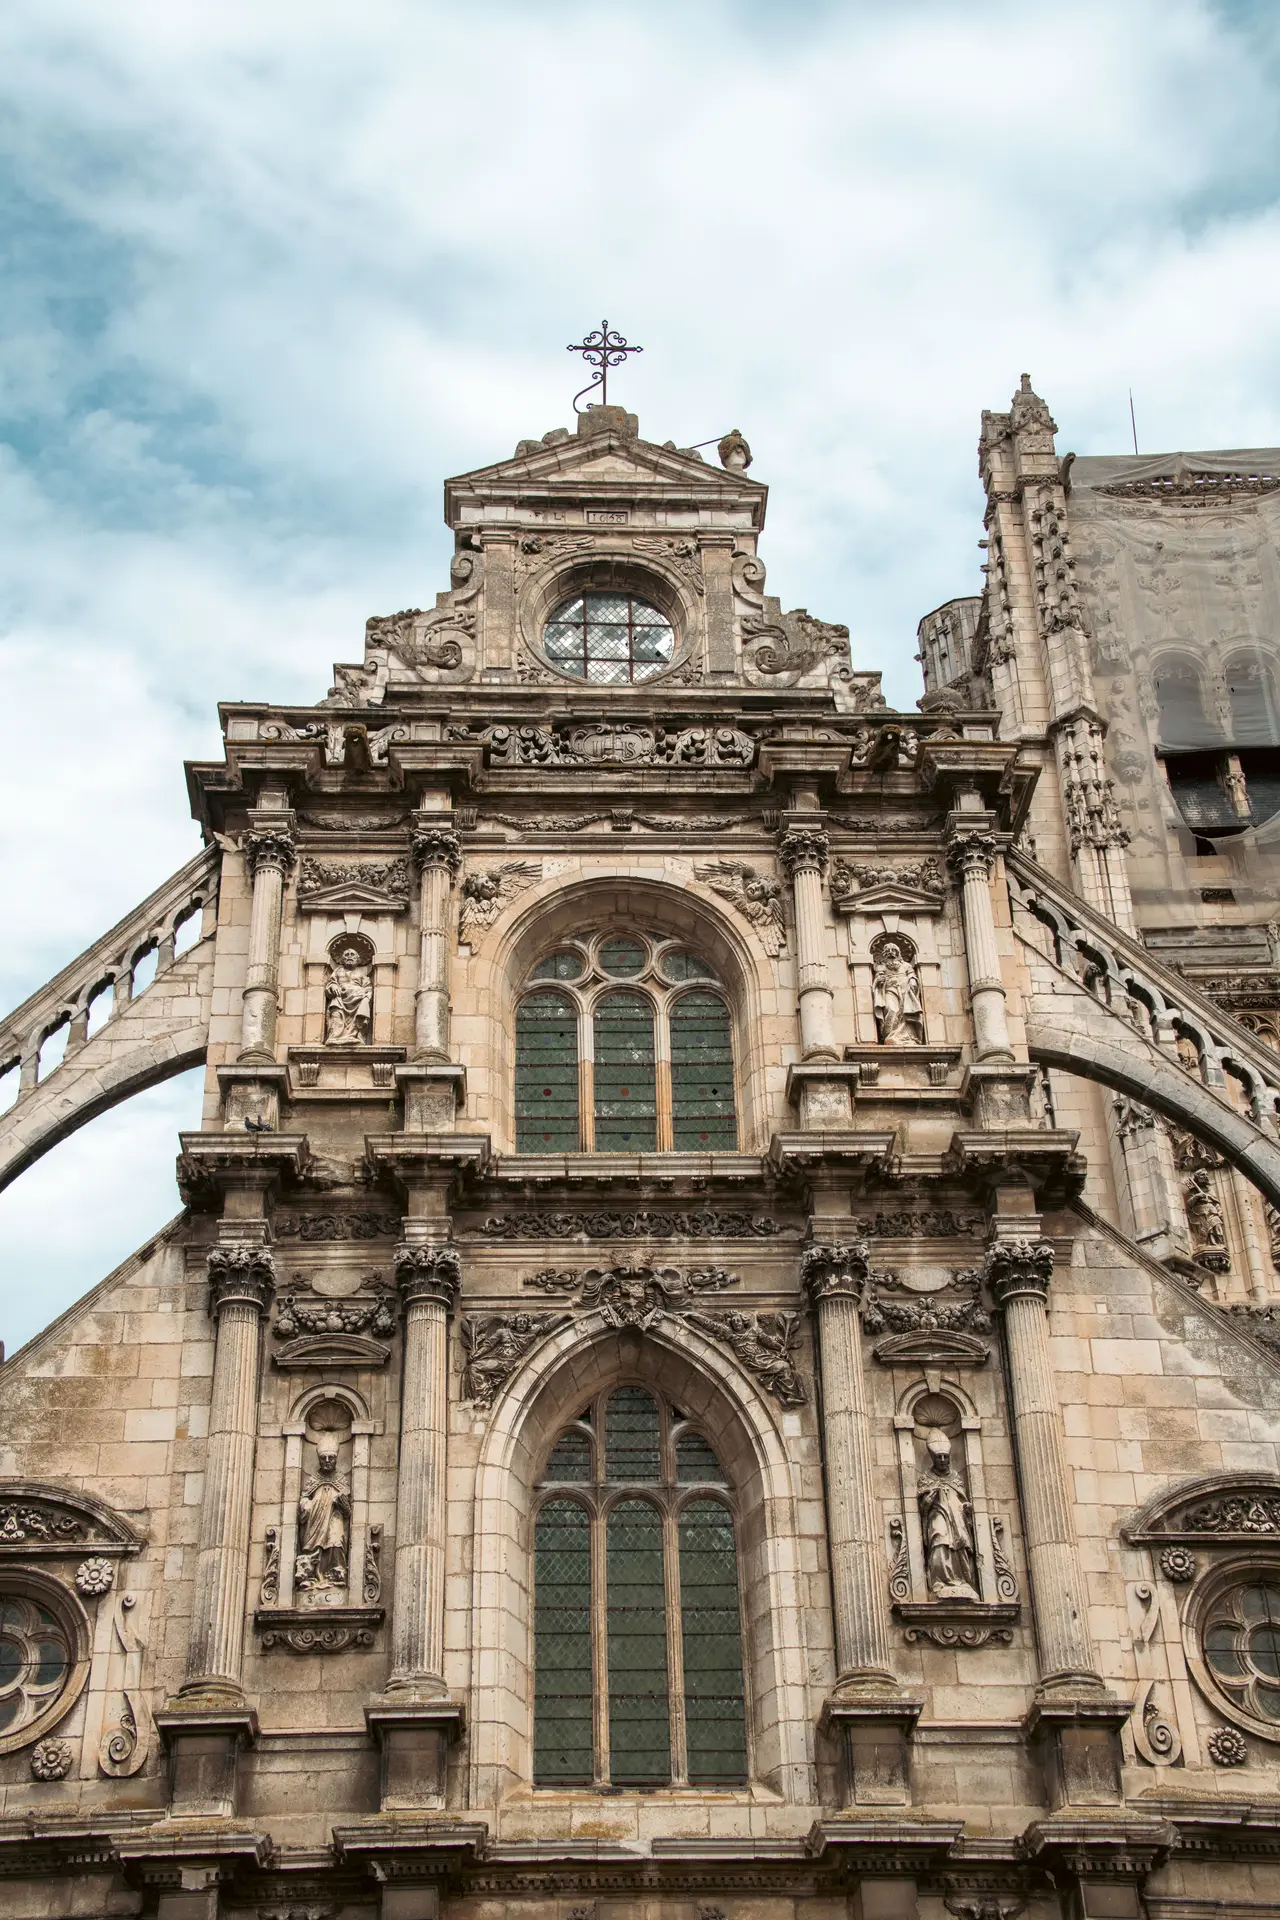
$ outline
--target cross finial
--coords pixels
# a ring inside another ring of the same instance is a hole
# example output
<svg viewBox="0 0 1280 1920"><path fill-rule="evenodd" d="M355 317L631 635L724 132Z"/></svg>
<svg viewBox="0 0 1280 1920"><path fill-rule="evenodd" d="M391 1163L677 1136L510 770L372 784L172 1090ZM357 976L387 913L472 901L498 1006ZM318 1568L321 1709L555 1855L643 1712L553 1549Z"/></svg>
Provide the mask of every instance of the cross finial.
<svg viewBox="0 0 1280 1920"><path fill-rule="evenodd" d="M642 347L629 345L620 333L610 329L608 321L603 320L599 329L588 332L581 343L570 344L566 350L582 354L587 364L595 368L592 380L574 396L573 404L576 412L578 398L599 386L602 405L607 405L607 375L609 367L623 364L628 356L642 352Z"/></svg>

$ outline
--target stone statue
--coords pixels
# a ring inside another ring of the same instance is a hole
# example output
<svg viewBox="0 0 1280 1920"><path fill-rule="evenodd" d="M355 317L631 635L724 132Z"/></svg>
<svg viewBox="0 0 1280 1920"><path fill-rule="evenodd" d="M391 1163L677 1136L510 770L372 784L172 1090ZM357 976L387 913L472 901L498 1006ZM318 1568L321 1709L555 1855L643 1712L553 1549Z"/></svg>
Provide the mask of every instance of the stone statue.
<svg viewBox="0 0 1280 1920"><path fill-rule="evenodd" d="M295 1590L320 1594L334 1588L345 1588L348 1583L349 1534L351 1515L351 1493L349 1485L338 1475L338 1449L332 1440L322 1439L317 1446L317 1472L307 1477L298 1506L298 1526L294 1576Z"/></svg>
<svg viewBox="0 0 1280 1920"><path fill-rule="evenodd" d="M963 1488L952 1472L951 1441L942 1430L936 1428L926 1431L923 1439L930 1459L930 1469L919 1476L917 1486L928 1590L932 1598L978 1600L972 1507Z"/></svg>
<svg viewBox="0 0 1280 1920"><path fill-rule="evenodd" d="M1186 1187L1184 1197L1186 1210L1194 1241L1197 1246L1220 1248L1226 1247L1226 1233L1222 1207L1214 1191L1209 1173L1203 1169L1193 1175Z"/></svg>
<svg viewBox="0 0 1280 1920"><path fill-rule="evenodd" d="M331 961L329 976L325 986L325 1043L330 1044L369 1044L372 1036L372 969L354 945L342 949Z"/></svg>
<svg viewBox="0 0 1280 1920"><path fill-rule="evenodd" d="M923 1044L925 1038L922 1002L918 970L905 956L897 941L887 941L879 948L873 976L873 1006L879 1042L884 1045Z"/></svg>

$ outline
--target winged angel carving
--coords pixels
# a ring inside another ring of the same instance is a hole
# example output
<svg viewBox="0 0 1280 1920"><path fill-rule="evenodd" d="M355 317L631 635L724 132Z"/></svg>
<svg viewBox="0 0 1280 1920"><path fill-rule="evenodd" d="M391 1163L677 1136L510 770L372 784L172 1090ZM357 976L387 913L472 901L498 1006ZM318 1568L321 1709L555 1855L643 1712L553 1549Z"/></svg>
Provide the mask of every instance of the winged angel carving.
<svg viewBox="0 0 1280 1920"><path fill-rule="evenodd" d="M782 890L778 882L764 875L747 863L736 861L715 861L694 865L695 878L709 885L712 891L729 902L755 927L768 954L773 958L785 946L786 930L782 906Z"/></svg>
<svg viewBox="0 0 1280 1920"><path fill-rule="evenodd" d="M462 883L462 900L459 915L459 939L467 942L475 931L483 931L491 926L512 900L542 876L541 862L514 860L489 869L468 873Z"/></svg>

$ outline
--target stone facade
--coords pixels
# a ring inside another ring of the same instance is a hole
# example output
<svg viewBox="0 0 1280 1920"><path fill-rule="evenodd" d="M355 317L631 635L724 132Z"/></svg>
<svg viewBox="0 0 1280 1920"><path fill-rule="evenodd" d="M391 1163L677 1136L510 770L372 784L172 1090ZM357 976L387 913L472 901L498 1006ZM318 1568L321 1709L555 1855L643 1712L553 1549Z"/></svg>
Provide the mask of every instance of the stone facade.
<svg viewBox="0 0 1280 1920"><path fill-rule="evenodd" d="M224 760L188 769L207 851L0 1026L0 1062L21 1084L0 1128L3 1180L95 1113L197 1058L208 1061L203 1127L179 1143L180 1215L4 1368L0 1482L0 1854L4 1913L368 1920L834 1920L1280 1913L1280 968L1273 820L1280 802L1278 454L1062 460L1047 409L1025 380L1008 413L983 415L987 588L922 620L920 711L892 713L839 626L779 606L757 553L767 497L736 434L715 469L606 406L445 487L456 558L436 606L369 620L364 652L315 707L224 706Z"/></svg>

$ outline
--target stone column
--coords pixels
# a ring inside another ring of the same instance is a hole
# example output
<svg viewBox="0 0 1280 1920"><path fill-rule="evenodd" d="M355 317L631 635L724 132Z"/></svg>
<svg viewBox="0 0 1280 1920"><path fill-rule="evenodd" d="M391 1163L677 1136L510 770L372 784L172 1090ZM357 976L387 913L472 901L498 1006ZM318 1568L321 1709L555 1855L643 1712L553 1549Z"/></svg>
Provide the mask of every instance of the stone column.
<svg viewBox="0 0 1280 1920"><path fill-rule="evenodd" d="M1088 1624L1086 1592L1072 1517L1070 1488L1055 1381L1050 1360L1047 1303L1055 1253L1049 1242L1019 1236L997 1240L987 1254L984 1273L1003 1316L1025 1538L1043 1689L1102 1691Z"/></svg>
<svg viewBox="0 0 1280 1920"><path fill-rule="evenodd" d="M838 1061L841 1057L834 1038L833 997L825 951L825 922L822 881L828 865L829 839L819 817L810 824L792 814L785 824L778 853L792 881L796 927L798 990L803 1060Z"/></svg>
<svg viewBox="0 0 1280 1920"><path fill-rule="evenodd" d="M244 1622L251 1521L253 1476L260 1389L261 1322L274 1290L274 1263L268 1247L227 1245L213 1248L207 1258L216 1339L203 1496L186 1676L180 1695L231 1703L241 1701Z"/></svg>
<svg viewBox="0 0 1280 1920"><path fill-rule="evenodd" d="M948 862L959 879L976 1057L979 1062L1012 1058L989 880L997 851L995 836L983 825L968 826L961 816L953 816L952 836L948 848Z"/></svg>
<svg viewBox="0 0 1280 1920"><path fill-rule="evenodd" d="M812 1247L802 1255L802 1272L817 1319L828 1530L833 1584L837 1690L871 1686L892 1690L895 1685L890 1653L885 1571L873 1487L873 1448L861 1345L860 1300L868 1275L868 1242Z"/></svg>
<svg viewBox="0 0 1280 1920"><path fill-rule="evenodd" d="M397 1282L404 1304L404 1339L392 1635L392 1669L387 1691L436 1700L447 1694L443 1670L446 1486L448 1316L461 1282L459 1253L449 1245L401 1244L396 1257Z"/></svg>
<svg viewBox="0 0 1280 1920"><path fill-rule="evenodd" d="M449 1009L447 908L452 881L461 863L461 842L449 815L419 811L414 815L411 846L420 877L420 945L415 1007L415 1061L444 1063L449 1060Z"/></svg>
<svg viewBox="0 0 1280 1920"><path fill-rule="evenodd" d="M279 955L284 882L295 856L291 814L268 816L258 814L243 837L242 848L253 880L247 973L243 997L240 1061L274 1061L279 981Z"/></svg>

